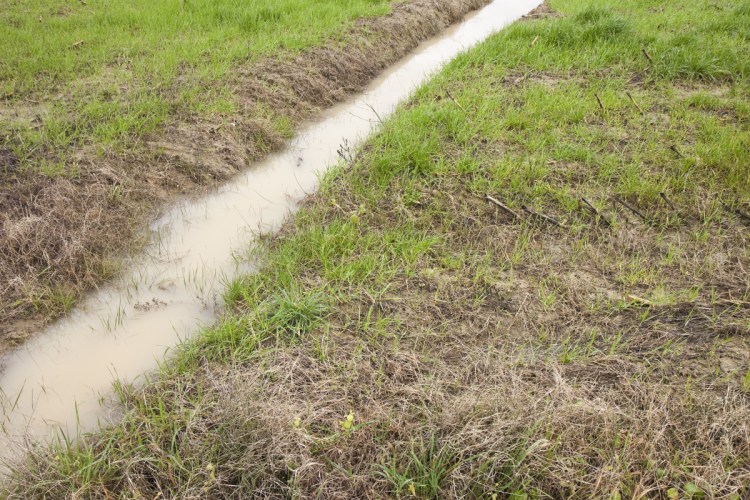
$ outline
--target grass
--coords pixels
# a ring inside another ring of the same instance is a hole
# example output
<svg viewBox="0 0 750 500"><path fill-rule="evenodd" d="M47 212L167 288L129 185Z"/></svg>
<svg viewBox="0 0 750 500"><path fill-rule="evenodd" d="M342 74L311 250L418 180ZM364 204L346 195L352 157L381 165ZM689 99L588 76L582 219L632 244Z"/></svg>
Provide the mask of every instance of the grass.
<svg viewBox="0 0 750 500"><path fill-rule="evenodd" d="M383 15L390 9L387 0L362 0L302 2L297 0L240 2L236 0L193 0L116 2L52 0L37 1L19 0L7 5L0 17L3 28L0 40L0 94L3 108L9 115L0 133L7 138L17 157L31 168L40 168L46 176L50 169L71 174L63 168L72 147L86 144L100 148L123 148L160 127L175 114L196 113L203 115L234 112L238 104L233 97L233 74L241 64L284 52L289 56L316 45L345 30L356 18ZM43 165L41 150L53 155L52 167Z"/></svg>
<svg viewBox="0 0 750 500"><path fill-rule="evenodd" d="M5 485L7 496L323 497L628 498L744 498L750 479L750 392L750 292L748 288L750 179L746 159L750 146L748 76L748 2L687 2L554 0L534 18L516 24L463 55L416 93L355 156L325 176L321 189L280 233L264 240L257 252L264 269L228 285L226 319L180 349L149 386L120 388L127 413L123 422L72 445L34 450Z"/></svg>
<svg viewBox="0 0 750 500"><path fill-rule="evenodd" d="M143 248L149 237L148 224L174 197L203 192L284 145L299 124L312 119L321 111L362 88L390 64L486 0L413 0L395 3L368 0L299 2L174 1L148 4L138 1L115 5L99 2L12 2L0 15L0 41L0 145L0 228L5 244L0 249L0 352L22 340L71 307L86 292L117 276L121 260Z"/></svg>
<svg viewBox="0 0 750 500"><path fill-rule="evenodd" d="M285 106L277 106L273 112L260 106L252 109L237 95L238 73L252 64L261 64L267 59L290 60L350 30L357 20L381 16L391 11L387 0L318 1L255 1L251 2L191 0L121 2L52 0L36 1L20 0L7 3L0 14L0 204L4 215L0 223L7 244L0 256L0 324L0 351L8 347L5 337L22 338L46 322L69 311L86 289L93 288L117 275L111 264L144 242L138 233L155 200L167 200L177 189L163 186L165 161L154 162L155 152L145 144L164 135L166 125L187 121L238 122L243 109L247 120L261 121L269 134L256 133L254 148L264 153L275 146L267 135L291 136L295 122ZM206 178L207 163L204 158L189 176ZM166 174L184 192L186 183L179 171ZM171 144L180 143L173 135L163 140ZM137 165L136 169L123 164L122 158ZM113 232L126 237L111 238Z"/></svg>

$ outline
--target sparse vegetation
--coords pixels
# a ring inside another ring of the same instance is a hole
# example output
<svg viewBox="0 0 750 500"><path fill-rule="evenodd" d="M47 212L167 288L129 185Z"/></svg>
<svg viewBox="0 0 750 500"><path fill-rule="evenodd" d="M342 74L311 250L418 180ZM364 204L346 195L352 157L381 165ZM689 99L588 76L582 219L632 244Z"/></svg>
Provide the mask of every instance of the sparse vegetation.
<svg viewBox="0 0 750 500"><path fill-rule="evenodd" d="M17 468L5 491L9 497L186 497L645 498L745 498L750 484L750 167L749 2L744 1L555 0L459 58L425 86L349 162L332 171L296 218L256 250L264 268L227 286L227 317L180 350L147 387L121 387L120 395L127 412L122 423L69 446L36 449Z"/></svg>

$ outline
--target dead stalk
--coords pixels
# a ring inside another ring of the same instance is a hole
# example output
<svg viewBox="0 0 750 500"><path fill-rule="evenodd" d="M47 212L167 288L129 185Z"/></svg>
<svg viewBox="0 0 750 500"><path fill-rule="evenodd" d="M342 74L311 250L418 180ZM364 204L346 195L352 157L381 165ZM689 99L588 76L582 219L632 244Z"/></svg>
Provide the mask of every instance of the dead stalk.
<svg viewBox="0 0 750 500"><path fill-rule="evenodd" d="M648 220L646 216L623 200L618 197L617 197L613 199L619 203L626 208L639 217L645 222Z"/></svg>
<svg viewBox="0 0 750 500"><path fill-rule="evenodd" d="M584 203L584 206L588 208L592 213L605 223L605 225L609 227L611 226L611 222L604 216L585 198L581 196L580 200Z"/></svg>
<svg viewBox="0 0 750 500"><path fill-rule="evenodd" d="M660 196L665 203L669 206L672 211L677 212L677 210L674 204L669 200L664 192L660 192Z"/></svg>
<svg viewBox="0 0 750 500"><path fill-rule="evenodd" d="M597 93L595 93L595 97L597 101L599 107L601 111L604 111L605 109L602 101Z"/></svg>
<svg viewBox="0 0 750 500"><path fill-rule="evenodd" d="M520 206L525 212L531 216L542 220L560 228L564 228L565 226L553 218L548 216L544 214L535 212L524 205Z"/></svg>
<svg viewBox="0 0 750 500"><path fill-rule="evenodd" d="M374 113L378 120L381 125L383 124L383 120L382 119L378 113L374 108L373 106L368 103L366 105L370 108L373 113Z"/></svg>
<svg viewBox="0 0 750 500"><path fill-rule="evenodd" d="M643 110L642 109L634 99L630 93L628 92L626 92L627 97L628 97L631 102L638 110L641 114L643 114Z"/></svg>
<svg viewBox="0 0 750 500"><path fill-rule="evenodd" d="M728 212L733 213L743 220L750 222L750 215L738 209L736 209L724 203L722 203L723 206Z"/></svg>
<svg viewBox="0 0 750 500"><path fill-rule="evenodd" d="M675 153L678 157L682 158L686 157L677 149L676 145L670 145L669 149Z"/></svg>
<svg viewBox="0 0 750 500"><path fill-rule="evenodd" d="M489 195L485 195L485 199L503 210L504 211L515 218L520 218L518 214L507 206L498 200Z"/></svg>
<svg viewBox="0 0 750 500"><path fill-rule="evenodd" d="M447 97L449 97L462 111L466 112L465 108L452 96L448 89L445 90Z"/></svg>
<svg viewBox="0 0 750 500"><path fill-rule="evenodd" d="M654 302L648 301L650 300L634 295L630 294L626 297L632 301L642 305L648 306L652 306Z"/></svg>

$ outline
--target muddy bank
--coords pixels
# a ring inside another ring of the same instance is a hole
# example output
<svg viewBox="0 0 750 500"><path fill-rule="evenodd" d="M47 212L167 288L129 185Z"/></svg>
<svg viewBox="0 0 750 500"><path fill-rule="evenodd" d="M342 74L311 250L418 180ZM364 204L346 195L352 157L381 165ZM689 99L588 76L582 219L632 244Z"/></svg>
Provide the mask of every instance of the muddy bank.
<svg viewBox="0 0 750 500"><path fill-rule="evenodd" d="M117 274L122 256L142 246L144 223L174 196L202 192L283 145L284 132L274 129L268 117L268 108L284 116L295 126L355 91L360 90L380 72L414 48L419 43L483 4L485 0L419 0L395 5L390 16L362 20L347 33L301 55L282 54L271 60L260 61L237 69L233 77L238 113L211 121L180 114L160 133L140 140L124 152L94 151L94 147L82 147L61 173L44 175L19 169L19 161L6 137L0 145L0 240L4 242L0 250L0 352L19 343L51 319L70 310L81 294ZM53 152L40 151L40 159Z"/></svg>

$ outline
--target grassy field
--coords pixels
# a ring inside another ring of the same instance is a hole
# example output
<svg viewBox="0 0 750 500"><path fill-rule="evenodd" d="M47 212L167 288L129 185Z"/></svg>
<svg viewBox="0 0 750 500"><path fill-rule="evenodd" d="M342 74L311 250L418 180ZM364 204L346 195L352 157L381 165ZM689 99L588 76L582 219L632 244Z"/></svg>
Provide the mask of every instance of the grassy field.
<svg viewBox="0 0 750 500"><path fill-rule="evenodd" d="M385 0L255 1L251 2L191 0L109 2L101 0L12 1L0 11L0 240L0 352L21 341L55 317L70 311L82 294L117 276L124 257L143 248L149 221L174 197L198 193L214 186L286 143L298 125L361 87L420 43L486 0L410 0L393 4Z"/></svg>
<svg viewBox="0 0 750 500"><path fill-rule="evenodd" d="M750 181L750 5L747 1L551 0L549 5L460 57L420 91L347 163L327 176L320 191L280 234L267 236L257 254L266 262L262 271L232 283L225 294L230 306L224 320L184 347L147 388L119 388L127 413L122 423L67 448L39 449L28 457L5 487L9 497L188 497L639 498L743 498L750 494Z"/></svg>
<svg viewBox="0 0 750 500"><path fill-rule="evenodd" d="M236 106L229 77L238 65L282 51L298 52L321 43L360 17L383 15L390 9L388 0L322 0L309 3L297 0L260 0L249 2L234 0L174 0L113 2L105 0L11 0L0 14L0 101L4 119L0 135L9 136L13 151L23 164L50 174L69 173L71 165L67 156L73 147L89 143L101 148L126 146L165 123L174 113L230 113Z"/></svg>

